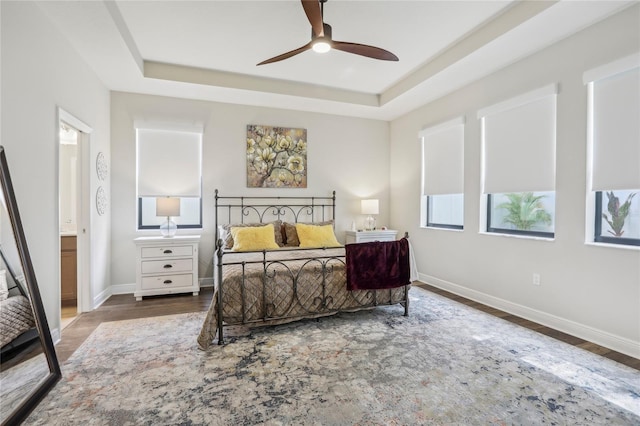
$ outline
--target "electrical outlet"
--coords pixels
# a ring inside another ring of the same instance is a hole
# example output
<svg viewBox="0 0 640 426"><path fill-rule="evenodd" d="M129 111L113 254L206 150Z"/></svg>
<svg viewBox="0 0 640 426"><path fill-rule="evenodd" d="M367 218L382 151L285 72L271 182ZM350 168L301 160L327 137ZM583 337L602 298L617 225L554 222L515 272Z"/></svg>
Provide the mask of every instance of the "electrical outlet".
<svg viewBox="0 0 640 426"><path fill-rule="evenodd" d="M532 281L533 285L539 286L540 284L541 279L540 274L536 273L533 273L532 277Z"/></svg>

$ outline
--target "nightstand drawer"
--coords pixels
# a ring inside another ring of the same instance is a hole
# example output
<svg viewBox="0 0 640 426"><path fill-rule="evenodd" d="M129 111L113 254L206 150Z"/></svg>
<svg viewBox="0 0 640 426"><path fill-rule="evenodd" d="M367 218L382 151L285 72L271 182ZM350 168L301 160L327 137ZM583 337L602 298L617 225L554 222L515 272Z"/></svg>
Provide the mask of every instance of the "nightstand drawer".
<svg viewBox="0 0 640 426"><path fill-rule="evenodd" d="M183 287L191 287L193 284L193 274L181 274L179 275L168 275L162 276L142 277L142 289L144 290L167 289Z"/></svg>
<svg viewBox="0 0 640 426"><path fill-rule="evenodd" d="M170 260L172 259L161 260L145 261L141 262L141 270L142 274L157 273L191 272L193 269L193 258L183 259Z"/></svg>
<svg viewBox="0 0 640 426"><path fill-rule="evenodd" d="M385 236L375 235L365 235L359 237L358 242L362 243L363 242L385 241L391 241L393 240Z"/></svg>
<svg viewBox="0 0 640 426"><path fill-rule="evenodd" d="M376 230L372 231L345 231L345 244L373 242L378 241L382 242L387 241L392 241L396 240L397 235L397 231L393 230Z"/></svg>
<svg viewBox="0 0 640 426"><path fill-rule="evenodd" d="M141 247L141 258L158 258L165 257L188 256L193 256L193 246L189 245L183 246L168 246L146 247Z"/></svg>

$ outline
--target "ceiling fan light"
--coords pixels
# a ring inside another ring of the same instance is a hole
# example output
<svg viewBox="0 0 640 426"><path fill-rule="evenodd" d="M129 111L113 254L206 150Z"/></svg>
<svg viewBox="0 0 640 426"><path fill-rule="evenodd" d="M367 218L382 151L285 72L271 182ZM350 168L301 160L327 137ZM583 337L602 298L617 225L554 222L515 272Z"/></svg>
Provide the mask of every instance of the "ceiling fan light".
<svg viewBox="0 0 640 426"><path fill-rule="evenodd" d="M327 41L323 40L319 40L314 43L312 47L315 52L320 53L325 53L331 50L331 46Z"/></svg>

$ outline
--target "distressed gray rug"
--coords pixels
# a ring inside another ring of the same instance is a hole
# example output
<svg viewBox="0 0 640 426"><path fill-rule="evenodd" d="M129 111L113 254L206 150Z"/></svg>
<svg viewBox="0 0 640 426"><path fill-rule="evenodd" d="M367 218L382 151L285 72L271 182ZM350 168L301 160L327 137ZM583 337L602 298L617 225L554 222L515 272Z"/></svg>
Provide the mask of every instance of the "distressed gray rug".
<svg viewBox="0 0 640 426"><path fill-rule="evenodd" d="M421 424L452 425L554 424L565 425L640 425L640 372L415 287L411 289L411 316L403 317L400 305L279 326L256 328L247 333L231 333L226 346L213 345L206 353L197 349L196 339L205 313L175 315L101 324L63 366L63 379L31 415L26 424L59 425L256 425L412 425Z"/></svg>

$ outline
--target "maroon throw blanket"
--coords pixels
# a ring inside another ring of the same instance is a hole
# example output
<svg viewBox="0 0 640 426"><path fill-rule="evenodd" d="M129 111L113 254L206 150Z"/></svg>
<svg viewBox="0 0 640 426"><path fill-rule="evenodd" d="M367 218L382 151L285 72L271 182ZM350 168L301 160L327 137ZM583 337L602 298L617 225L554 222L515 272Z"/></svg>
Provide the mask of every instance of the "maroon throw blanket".
<svg viewBox="0 0 640 426"><path fill-rule="evenodd" d="M346 265L347 289L351 291L356 290L385 289L394 288L410 284L409 242L406 238L395 241L346 244Z"/></svg>

